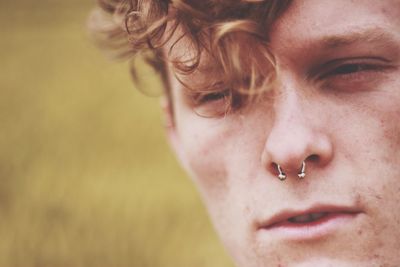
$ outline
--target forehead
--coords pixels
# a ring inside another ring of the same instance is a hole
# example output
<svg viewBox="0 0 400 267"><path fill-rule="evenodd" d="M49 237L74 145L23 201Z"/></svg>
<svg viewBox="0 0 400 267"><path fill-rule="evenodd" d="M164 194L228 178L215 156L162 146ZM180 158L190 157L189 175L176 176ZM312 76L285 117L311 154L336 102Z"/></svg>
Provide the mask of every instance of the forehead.
<svg viewBox="0 0 400 267"><path fill-rule="evenodd" d="M337 0L333 1L329 0L295 0L289 8L274 24L270 32L271 48L276 54L284 50L287 54L287 48L295 48L304 49L304 46L309 46L316 42L328 49L342 45L346 45L358 40L377 39L391 35L398 35L400 31L400 0Z"/></svg>

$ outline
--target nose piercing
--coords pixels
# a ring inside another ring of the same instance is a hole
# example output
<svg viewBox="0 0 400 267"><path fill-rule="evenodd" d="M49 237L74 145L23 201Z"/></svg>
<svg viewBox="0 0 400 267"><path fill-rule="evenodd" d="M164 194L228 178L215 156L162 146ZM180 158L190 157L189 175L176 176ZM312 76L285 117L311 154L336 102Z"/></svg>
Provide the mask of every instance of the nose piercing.
<svg viewBox="0 0 400 267"><path fill-rule="evenodd" d="M279 164L277 164L277 166L279 173L278 177L281 181L285 180L287 176L285 175L287 174L283 173L281 168Z"/></svg>
<svg viewBox="0 0 400 267"><path fill-rule="evenodd" d="M282 181L284 181L287 177L287 176L282 170L281 166L278 164L277 163L278 172L279 170L278 178ZM302 164L300 172L297 174L300 179L301 179L305 178L306 174L305 173L305 161L303 161Z"/></svg>
<svg viewBox="0 0 400 267"><path fill-rule="evenodd" d="M301 170L298 174L298 176L301 180L302 179L304 178L306 174L305 173L305 161L303 161L302 164Z"/></svg>

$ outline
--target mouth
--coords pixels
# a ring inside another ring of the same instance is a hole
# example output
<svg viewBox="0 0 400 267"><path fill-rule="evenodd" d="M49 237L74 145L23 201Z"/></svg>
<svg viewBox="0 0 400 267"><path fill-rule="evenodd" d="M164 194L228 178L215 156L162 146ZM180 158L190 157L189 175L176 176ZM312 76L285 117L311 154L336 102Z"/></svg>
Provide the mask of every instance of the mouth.
<svg viewBox="0 0 400 267"><path fill-rule="evenodd" d="M313 239L325 236L329 234L355 219L362 211L351 207L327 206L315 206L315 207L303 210L296 211L294 210L285 210L276 214L266 221L260 224L259 231L281 235L287 238L292 239L304 240L305 239Z"/></svg>
<svg viewBox="0 0 400 267"><path fill-rule="evenodd" d="M322 218L326 217L329 213L327 212L321 212L317 213L312 213L296 216L288 218L287 220L289 223L298 224L302 224L311 223L319 220Z"/></svg>

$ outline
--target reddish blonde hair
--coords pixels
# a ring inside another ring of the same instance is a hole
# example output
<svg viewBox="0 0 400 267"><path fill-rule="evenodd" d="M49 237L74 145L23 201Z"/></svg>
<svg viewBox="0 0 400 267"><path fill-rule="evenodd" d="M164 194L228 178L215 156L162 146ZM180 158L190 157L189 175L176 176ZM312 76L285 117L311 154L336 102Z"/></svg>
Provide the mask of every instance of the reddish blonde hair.
<svg viewBox="0 0 400 267"><path fill-rule="evenodd" d="M292 0L145 0L98 0L99 7L94 11L89 21L90 30L98 44L102 47L114 51L115 56L124 58L140 54L157 70L161 73L163 81L168 89L168 81L166 73L166 58L174 66L174 70L181 75L186 75L197 71L205 54L220 71L219 77L224 77L217 82L232 92L239 92L251 95L255 88L265 88L265 81L270 81L274 73L273 69L274 61L268 50L268 33L271 26L280 14L287 9ZM183 40L189 41L193 50L193 57L189 59L164 57L162 51L167 47L168 54L172 53L177 44ZM211 81L207 81L194 89L188 84L187 88L199 92L213 92L221 88ZM271 68L265 68L265 61L269 61Z"/></svg>

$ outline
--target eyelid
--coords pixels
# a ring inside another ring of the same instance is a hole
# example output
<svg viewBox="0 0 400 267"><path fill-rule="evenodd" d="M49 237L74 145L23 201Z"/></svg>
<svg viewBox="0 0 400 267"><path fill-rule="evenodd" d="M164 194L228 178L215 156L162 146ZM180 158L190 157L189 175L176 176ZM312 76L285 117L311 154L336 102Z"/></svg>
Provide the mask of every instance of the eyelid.
<svg viewBox="0 0 400 267"><path fill-rule="evenodd" d="M227 90L221 90L223 91L218 91L202 92L198 92L191 94L191 98L194 105L198 106L199 105L205 104L213 101L217 101L225 98L228 97L229 91ZM207 100L208 97L212 97L215 96L215 99L211 99Z"/></svg>
<svg viewBox="0 0 400 267"><path fill-rule="evenodd" d="M229 90L225 90L223 91L214 91L197 93L193 99L192 97L192 107L194 112L201 117L206 118L217 118L224 117L230 110ZM204 98L210 97L211 98L208 100ZM215 96L215 99L212 98Z"/></svg>
<svg viewBox="0 0 400 267"><path fill-rule="evenodd" d="M338 68L342 66L351 65L359 65L370 66L373 70L376 66L376 69L387 68L391 67L388 65L391 61L384 58L376 57L354 57L352 58L341 58L332 60L325 63L317 66L310 71L307 75L307 79L314 78L318 80L326 78L331 72Z"/></svg>

